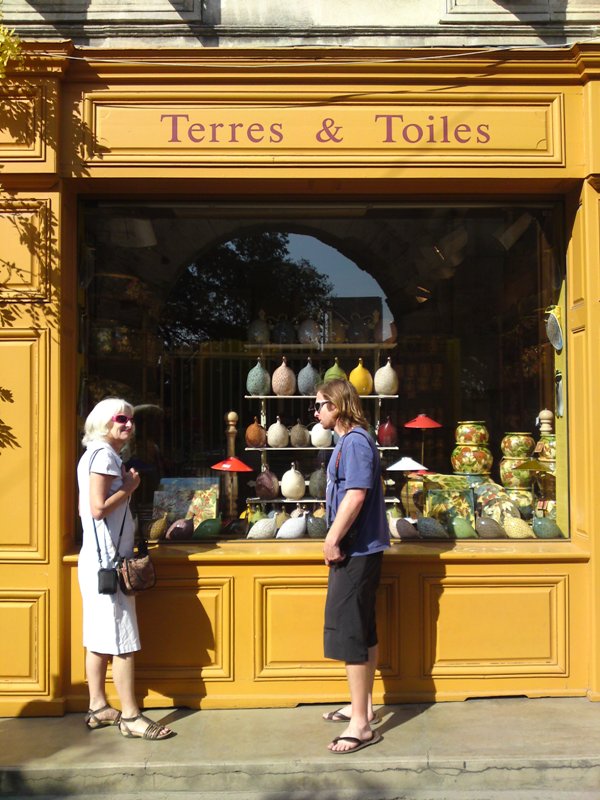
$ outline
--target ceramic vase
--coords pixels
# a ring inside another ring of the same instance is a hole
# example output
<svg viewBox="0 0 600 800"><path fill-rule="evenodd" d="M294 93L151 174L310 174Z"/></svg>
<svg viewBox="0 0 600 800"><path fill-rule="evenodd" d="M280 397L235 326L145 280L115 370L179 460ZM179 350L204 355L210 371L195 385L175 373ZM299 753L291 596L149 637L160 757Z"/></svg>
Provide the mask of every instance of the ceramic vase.
<svg viewBox="0 0 600 800"><path fill-rule="evenodd" d="M368 321L360 317L360 314L354 313L351 318L350 323L347 328L346 333L347 341L353 343L358 343L367 342L369 339L369 330Z"/></svg>
<svg viewBox="0 0 600 800"><path fill-rule="evenodd" d="M270 332L264 310L260 310L257 319L256 319L250 323L247 334L248 342L256 344L265 344L269 342L270 336Z"/></svg>
<svg viewBox="0 0 600 800"><path fill-rule="evenodd" d="M291 344L296 342L296 336L294 326L289 321L282 317L274 326L271 333L272 341L278 344Z"/></svg>
<svg viewBox="0 0 600 800"><path fill-rule="evenodd" d="M362 358L359 358L357 366L351 371L348 380L355 388L359 395L367 395L371 394L373 387L373 379L371 373L364 367Z"/></svg>
<svg viewBox="0 0 600 800"><path fill-rule="evenodd" d="M324 463L312 473L309 478L309 493L313 498L320 499L325 498L327 477Z"/></svg>
<svg viewBox="0 0 600 800"><path fill-rule="evenodd" d="M379 444L384 447L392 447L398 444L398 432L396 426L391 421L390 417L388 416L385 422L380 424L377 431L376 439Z"/></svg>
<svg viewBox="0 0 600 800"><path fill-rule="evenodd" d="M316 394L316 390L321 381L321 377L319 373L312 364L312 359L308 357L306 365L299 371L297 379L298 389L302 395L311 396Z"/></svg>
<svg viewBox="0 0 600 800"><path fill-rule="evenodd" d="M320 343L321 337L320 325L314 319L305 319L297 326L297 335L298 341L302 344L312 344L316 345Z"/></svg>
<svg viewBox="0 0 600 800"><path fill-rule="evenodd" d="M468 444L458 443L453 450L451 456L451 462L453 469L456 473L481 474L488 474L491 470L493 462L493 457L489 448L482 444Z"/></svg>
<svg viewBox="0 0 600 800"><path fill-rule="evenodd" d="M489 441L489 434L484 421L459 421L457 425L455 433L456 444L473 445L486 445Z"/></svg>
<svg viewBox="0 0 600 800"><path fill-rule="evenodd" d="M282 424L279 417L277 417L275 422L270 425L267 431L267 444L271 447L287 447L289 443L289 432L286 426Z"/></svg>
<svg viewBox="0 0 600 800"><path fill-rule="evenodd" d="M253 396L263 396L268 394L270 389L271 381L269 374L262 364L261 358L259 357L256 364L248 373L246 383L247 393Z"/></svg>
<svg viewBox="0 0 600 800"><path fill-rule="evenodd" d="M261 473L257 476L255 484L256 495L263 500L273 500L279 495L279 481L276 475L270 470L266 464L263 464Z"/></svg>
<svg viewBox="0 0 600 800"><path fill-rule="evenodd" d="M540 460L545 461L550 461L554 462L556 459L556 435L552 433L541 434L540 441L542 444L540 455Z"/></svg>
<svg viewBox="0 0 600 800"><path fill-rule="evenodd" d="M274 394L280 396L289 396L294 395L296 388L296 378L294 372L287 364L287 359L283 355L281 365L273 372L272 379L272 389Z"/></svg>
<svg viewBox="0 0 600 800"><path fill-rule="evenodd" d="M296 424L290 429L290 443L292 447L306 447L310 445L310 433L307 427L301 423L299 419L298 419Z"/></svg>
<svg viewBox="0 0 600 800"><path fill-rule="evenodd" d="M500 476L501 483L506 487L517 488L527 488L531 486L533 477L532 471L528 470L520 470L519 465L524 463L528 459L521 457L514 458L506 456L501 459L499 466Z"/></svg>
<svg viewBox="0 0 600 800"><path fill-rule="evenodd" d="M331 380L338 379L347 380L347 375L343 369L339 365L338 358L335 356L334 363L325 373L324 377L324 381L327 382Z"/></svg>
<svg viewBox="0 0 600 800"><path fill-rule="evenodd" d="M320 423L316 423L311 430L310 435L312 445L319 448L331 446L332 438L332 432L324 428Z"/></svg>
<svg viewBox="0 0 600 800"><path fill-rule="evenodd" d="M245 434L245 439L247 447L265 447L267 440L267 433L265 428L258 422L257 417L254 417L254 422L247 427Z"/></svg>
<svg viewBox="0 0 600 800"><path fill-rule="evenodd" d="M375 373L374 380L374 386L376 394L385 395L394 395L398 392L399 384L399 379L397 373L391 364L391 358L388 357L386 364L378 369Z"/></svg>
<svg viewBox="0 0 600 800"><path fill-rule="evenodd" d="M295 464L292 462L290 469L283 474L280 485L282 494L286 499L299 500L304 497L306 489L304 477L296 468Z"/></svg>
<svg viewBox="0 0 600 800"><path fill-rule="evenodd" d="M507 432L504 436L501 442L501 449L503 456L510 458L519 458L517 457L527 458L532 454L535 447L535 441L531 433L517 432Z"/></svg>

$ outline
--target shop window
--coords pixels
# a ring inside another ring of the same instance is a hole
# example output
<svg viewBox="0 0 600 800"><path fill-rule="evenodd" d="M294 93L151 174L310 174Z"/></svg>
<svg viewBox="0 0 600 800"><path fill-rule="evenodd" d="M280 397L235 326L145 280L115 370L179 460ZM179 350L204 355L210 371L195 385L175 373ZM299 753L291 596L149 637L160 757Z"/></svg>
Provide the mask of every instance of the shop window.
<svg viewBox="0 0 600 800"><path fill-rule="evenodd" d="M319 472L330 456L331 444L311 440L313 392L299 389L299 374L310 367L322 375L336 363L347 374L375 374L389 363L399 382L387 391L361 390L385 470L390 528L394 537L504 539L567 538L565 297L560 208L546 205L467 206L285 205L261 206L102 202L82 207L81 294L80 425L93 404L109 394L125 397L136 406L136 440L128 456L144 476L136 497L139 519L153 537L162 537L176 518L192 520L171 534L196 538L246 538L249 521L280 513L279 522L294 511L304 523L320 516ZM227 457L226 416L232 410L238 415L234 454L250 470L232 475L213 468ZM282 478L292 467L300 473L303 497L281 495ZM247 380L257 364L269 374L269 385L257 391ZM277 369L279 378L293 376L293 386L278 396L270 384ZM265 446L260 429L278 424ZM269 522L254 529L274 538ZM314 524L313 535L322 535L322 524Z"/></svg>

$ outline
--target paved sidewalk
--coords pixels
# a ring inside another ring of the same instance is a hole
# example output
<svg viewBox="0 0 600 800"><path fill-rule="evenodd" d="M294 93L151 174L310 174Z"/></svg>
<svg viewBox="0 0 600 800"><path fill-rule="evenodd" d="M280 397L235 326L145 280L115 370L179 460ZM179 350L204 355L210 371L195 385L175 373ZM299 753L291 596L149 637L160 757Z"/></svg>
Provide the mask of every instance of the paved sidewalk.
<svg viewBox="0 0 600 800"><path fill-rule="evenodd" d="M583 698L547 699L505 698L434 704L382 706L381 742L351 755L333 755L325 748L329 740L342 732L344 725L321 721L321 713L336 706L303 706L291 709L223 710L149 710L149 716L172 726L178 736L159 742L125 739L113 727L90 732L84 727L82 714L70 714L62 718L0 719L0 797L100 798L103 794L121 800L178 798L182 800L359 800L492 800L526 798L530 800L600 800L600 706Z"/></svg>

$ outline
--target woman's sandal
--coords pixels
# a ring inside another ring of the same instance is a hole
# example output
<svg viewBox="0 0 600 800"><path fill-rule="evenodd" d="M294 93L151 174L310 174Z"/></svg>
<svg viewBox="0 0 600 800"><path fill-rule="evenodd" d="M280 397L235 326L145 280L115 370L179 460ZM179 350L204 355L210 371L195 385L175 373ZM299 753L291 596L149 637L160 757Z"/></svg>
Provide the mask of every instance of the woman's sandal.
<svg viewBox="0 0 600 800"><path fill-rule="evenodd" d="M88 709L84 720L86 725L90 730L94 730L105 727L119 725L121 718L121 711L117 712L117 716L109 718L100 718L98 715L109 709L114 710L108 703L102 707L96 710Z"/></svg>
<svg viewBox="0 0 600 800"><path fill-rule="evenodd" d="M172 730L164 726L149 719L140 713L136 717L128 718L121 717L119 725L121 734L127 738L141 738L149 740L160 740L168 738L175 734ZM129 727L128 723L133 723L141 719L148 723L146 728L142 732L134 730Z"/></svg>

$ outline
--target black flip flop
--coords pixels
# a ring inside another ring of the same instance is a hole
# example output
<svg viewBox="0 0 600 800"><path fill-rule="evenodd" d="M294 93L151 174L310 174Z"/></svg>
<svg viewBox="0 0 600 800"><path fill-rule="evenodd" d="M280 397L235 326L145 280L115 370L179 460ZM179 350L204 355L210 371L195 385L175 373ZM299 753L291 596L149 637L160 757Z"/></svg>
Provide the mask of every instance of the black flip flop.
<svg viewBox="0 0 600 800"><path fill-rule="evenodd" d="M325 715L322 716L325 721L337 723L340 722L344 722L349 723L351 718L343 713L339 709L334 711L329 712ZM378 724L383 720L376 711L372 720L370 720L370 724Z"/></svg>
<svg viewBox="0 0 600 800"><path fill-rule="evenodd" d="M356 743L356 746L347 750L330 750L331 753L336 754L348 754L356 752L369 746L377 743L381 741L383 737L374 731L371 738L367 740L362 740L355 737L345 736L336 737L332 742L332 745L340 741L346 741Z"/></svg>

